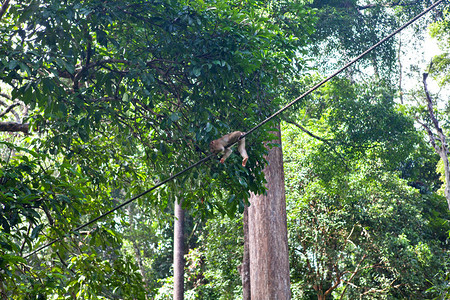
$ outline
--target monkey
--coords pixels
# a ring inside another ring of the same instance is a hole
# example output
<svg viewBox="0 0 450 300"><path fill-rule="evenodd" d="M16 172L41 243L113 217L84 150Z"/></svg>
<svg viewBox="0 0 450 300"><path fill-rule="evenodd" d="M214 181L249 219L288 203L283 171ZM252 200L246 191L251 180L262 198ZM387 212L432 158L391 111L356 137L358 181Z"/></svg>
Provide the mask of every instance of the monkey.
<svg viewBox="0 0 450 300"><path fill-rule="evenodd" d="M220 159L220 163L224 163L225 160L229 157L232 152L232 150L227 146L234 143L238 140L238 150L241 155L243 159L242 161L242 165L244 168L249 157L246 151L245 146L245 137L239 140L239 138L245 133L238 131L233 132L225 135L220 138L215 140L210 143L210 151L215 154L224 153L223 157Z"/></svg>

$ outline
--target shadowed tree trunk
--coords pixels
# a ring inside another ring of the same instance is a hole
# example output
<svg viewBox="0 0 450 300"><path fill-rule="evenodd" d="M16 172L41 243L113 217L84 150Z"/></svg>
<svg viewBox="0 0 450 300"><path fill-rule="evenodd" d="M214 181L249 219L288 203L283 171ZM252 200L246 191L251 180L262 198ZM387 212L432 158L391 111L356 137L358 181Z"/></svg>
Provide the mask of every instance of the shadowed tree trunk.
<svg viewBox="0 0 450 300"><path fill-rule="evenodd" d="M291 296L290 289L289 265L287 235L286 204L285 197L283 162L281 143L281 134L279 129L274 133L278 136L274 143L278 143L281 146L270 149L267 158L268 164L264 170L266 181L267 195L251 195L250 200L251 205L248 209L249 244L250 260L250 275L251 297L258 300L264 299L273 300L277 299L281 300L290 299Z"/></svg>
<svg viewBox="0 0 450 300"><path fill-rule="evenodd" d="M184 226L185 212L182 208L182 200L178 201L175 198L175 209L174 232L174 256L173 260L174 264L174 291L173 300L184 300L184 264L185 266L184 257L185 251L184 230Z"/></svg>
<svg viewBox="0 0 450 300"><path fill-rule="evenodd" d="M243 221L244 243L244 247L243 260L239 270L241 276L241 280L243 289L243 300L251 300L250 274L250 268L249 245L249 239L248 216L248 206L246 203L244 210Z"/></svg>
<svg viewBox="0 0 450 300"><path fill-rule="evenodd" d="M134 236L129 238L133 246L136 261L138 265L140 272L141 275L143 279L143 283L148 290L148 287L146 275L144 266L142 260L141 251L141 247L139 243L138 238L134 235ZM136 205L137 204L133 203L132 204L128 206L128 213L130 228L130 232L132 232L136 230L135 225L136 227L134 215L136 214L135 209Z"/></svg>

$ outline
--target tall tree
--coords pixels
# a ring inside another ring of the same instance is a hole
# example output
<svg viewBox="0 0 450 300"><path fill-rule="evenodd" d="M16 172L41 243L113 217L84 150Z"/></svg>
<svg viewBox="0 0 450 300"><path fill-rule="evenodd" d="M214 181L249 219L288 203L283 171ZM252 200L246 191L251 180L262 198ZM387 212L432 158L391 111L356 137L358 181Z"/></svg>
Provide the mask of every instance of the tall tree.
<svg viewBox="0 0 450 300"><path fill-rule="evenodd" d="M430 72L442 87L448 85L450 76L449 72L450 58L448 50L450 44L448 23L450 18L448 10L445 10L439 19L430 26L431 35L438 40L439 46L443 53L433 58L422 78L423 94L424 101L419 101L419 109L415 109L416 113L416 119L420 125L424 128L428 136L430 144L439 156L443 164L443 173L444 181L443 190L450 210L450 173L448 141L448 109L442 107L444 103L447 108L449 102L439 98L439 94L432 95L428 87L427 80Z"/></svg>
<svg viewBox="0 0 450 300"><path fill-rule="evenodd" d="M277 137L270 143L274 145L265 144L269 149L266 156L267 164L264 169L267 193L259 196L254 194L250 197L250 206L248 210L249 246L250 270L250 279L251 297L254 299L291 299L290 283L289 260L287 238L286 205L284 182L283 158L281 144L281 134L279 129L272 133Z"/></svg>
<svg viewBox="0 0 450 300"><path fill-rule="evenodd" d="M246 203L245 206L243 216L243 227L244 245L242 263L239 268L241 279L243 291L243 300L251 300L251 289L250 266L250 248L249 241L250 237L249 235L248 206Z"/></svg>
<svg viewBox="0 0 450 300"><path fill-rule="evenodd" d="M353 299L383 294L387 297L398 297L425 298L431 281L442 282L445 265L439 264L448 256L447 235L437 234L447 227L442 221L447 214L441 207L428 214L427 203L438 203L439 197L429 194L423 195L409 186L406 181L399 178L398 168L418 146L420 141L413 125L413 120L398 110L393 100L395 95L389 87L383 87L378 81L368 84L359 85L346 80L333 80L320 90L319 95L313 95L303 111L302 120L308 125L309 131L291 121L295 127L286 126L285 133L286 168L289 205L290 252L293 292L296 297L326 299L331 297L339 299ZM413 267L417 272L410 272Z"/></svg>

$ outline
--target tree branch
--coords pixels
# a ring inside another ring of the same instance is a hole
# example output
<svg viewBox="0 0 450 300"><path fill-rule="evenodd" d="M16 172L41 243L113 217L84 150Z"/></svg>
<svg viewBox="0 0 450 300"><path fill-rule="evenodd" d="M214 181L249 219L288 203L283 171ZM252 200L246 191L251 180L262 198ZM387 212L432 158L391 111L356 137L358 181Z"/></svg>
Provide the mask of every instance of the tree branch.
<svg viewBox="0 0 450 300"><path fill-rule="evenodd" d="M362 293L363 296L371 293L375 293L380 294L385 292L390 288L398 288L404 284L399 284L394 286L393 284L397 279L396 277L388 286L382 289L378 289L372 288L368 290L367 291Z"/></svg>
<svg viewBox="0 0 450 300"><path fill-rule="evenodd" d="M436 117L434 113L434 109L432 100L428 90L426 81L428 76L428 73L423 73L423 81L424 89L426 96L428 112L433 124L435 128L438 133L441 143L441 151L443 151L447 152L447 149L446 138L441 127L440 128L439 122ZM431 64L430 67L431 69Z"/></svg>
<svg viewBox="0 0 450 300"><path fill-rule="evenodd" d="M9 4L10 0L6 0L2 5L0 9L0 21L6 12L9 6Z"/></svg>
<svg viewBox="0 0 450 300"><path fill-rule="evenodd" d="M351 276L347 282L347 283L344 289L341 294L340 298L339 298L340 300L344 298L343 297L346 291L348 286L351 282L356 274L357 274L362 263L366 258L367 256L365 253L362 258L359 262Z"/></svg>
<svg viewBox="0 0 450 300"><path fill-rule="evenodd" d="M14 103L8 106L4 111L0 113L0 118L7 114L8 113L15 107L20 105L22 103L18 102L14 102Z"/></svg>
<svg viewBox="0 0 450 300"><path fill-rule="evenodd" d="M0 97L1 96L9 100L11 100L11 97L8 95L4 93L0 93Z"/></svg>
<svg viewBox="0 0 450 300"><path fill-rule="evenodd" d="M29 124L24 124L12 122L0 122L0 131L7 132L22 132L26 134L28 134L29 128Z"/></svg>
<svg viewBox="0 0 450 300"><path fill-rule="evenodd" d="M389 7L389 8L397 6L410 6L417 5L417 1L412 2L408 3L401 3L401 1L397 1L389 3L388 3L380 5L381 4L370 4L357 6L358 11L359 10L363 10L377 7L381 6L385 7Z"/></svg>
<svg viewBox="0 0 450 300"><path fill-rule="evenodd" d="M14 116L16 120L16 122L20 122L20 120L21 120L19 115L15 110L11 110L11 112ZM9 105L5 102L1 100L0 101L0 105L2 105L6 107L7 107L8 110ZM20 101L15 101L18 102L20 103Z"/></svg>
<svg viewBox="0 0 450 300"><path fill-rule="evenodd" d="M439 155L444 164L445 185L444 194L447 200L448 205L450 210L450 165L448 157L448 146L446 141L446 137L447 138L439 124L439 122L435 115L434 110L432 99L428 90L426 80L428 76L428 73L423 73L423 81L424 89L426 96L428 112L430 118L434 127L437 132L438 137L440 141L439 147L435 144L433 145L435 149ZM432 63L430 63L429 70L432 67ZM430 129L428 133L430 136ZM433 144L433 139L431 143Z"/></svg>
<svg viewBox="0 0 450 300"><path fill-rule="evenodd" d="M341 276L338 269L337 265L335 265L334 268L335 268L336 276L337 276L335 284L328 289L324 294L325 298L327 296L334 290L338 287L341 282Z"/></svg>
<svg viewBox="0 0 450 300"><path fill-rule="evenodd" d="M430 142L435 150L439 153L440 150L436 143L435 137L433 132L431 130L428 125L422 122L416 116L416 121L425 129L430 139Z"/></svg>
<svg viewBox="0 0 450 300"><path fill-rule="evenodd" d="M342 154L338 152L335 145L333 145L332 140L326 139L322 137L316 135L311 132L305 128L301 125L294 121L289 120L283 117L283 120L286 121L286 122L294 125L307 134L312 137L327 144L332 150L344 163L346 168L348 169L348 166L346 162L345 164L346 159L345 158Z"/></svg>
<svg viewBox="0 0 450 300"><path fill-rule="evenodd" d="M307 134L312 137L316 139L326 143L330 145L330 141L324 138L318 136L314 134L305 128L301 125L294 121L289 120L285 118L283 118L286 122L291 124L294 125Z"/></svg>

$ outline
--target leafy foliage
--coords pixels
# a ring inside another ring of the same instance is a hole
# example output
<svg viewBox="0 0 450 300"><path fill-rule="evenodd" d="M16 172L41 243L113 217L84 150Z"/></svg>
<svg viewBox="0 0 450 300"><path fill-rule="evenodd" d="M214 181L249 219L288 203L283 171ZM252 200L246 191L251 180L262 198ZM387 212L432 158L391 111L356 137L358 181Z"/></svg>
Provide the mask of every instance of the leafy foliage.
<svg viewBox="0 0 450 300"><path fill-rule="evenodd" d="M289 217L292 278L296 290L300 287L299 297L307 298L311 295L333 295L339 298L342 294L349 298L375 294L379 296L401 298L407 295L419 298L428 298L427 290L430 286L430 282L440 282L442 279L436 270L446 270L440 263L447 260L446 241L448 237L440 241L436 239L436 229L447 231L447 225L430 216L430 198L422 195L410 188L396 173L380 169L380 164L375 160L368 158L359 161L344 172L328 169L330 173L326 180L314 171L315 165L326 159L323 151L317 151L316 142L304 136L296 136L292 129L288 129L288 138L291 142L287 151L287 184L293 192L288 194L291 205ZM432 200L442 204L439 209L434 209L433 215L444 219L448 217L444 198ZM305 149L299 155L295 148ZM311 160L311 155L318 158Z"/></svg>
<svg viewBox="0 0 450 300"><path fill-rule="evenodd" d="M2 272L1 295L18 299L49 295L84 299L132 294L139 298L154 292L159 283L142 286L143 273L131 264L132 259L118 250L122 244L121 233L130 230L129 238L133 246L144 247L131 238L133 231L127 227L127 217L120 211L79 232L76 237L66 236L70 231L204 157L210 141L230 131L250 129L278 106L277 94L279 83L302 67L302 61L293 58L305 46L312 19L302 2L232 1L48 1L44 3L21 0L10 3L0 20L0 82L12 99L24 102L32 110L28 119L34 135L15 143L2 143L3 153L14 151L15 156L1 156L1 205ZM212 217L218 213L232 215L241 208L250 191L263 192L263 141L269 138L266 127L253 136L247 150L252 153L247 170L235 164L232 156L224 166L211 162L153 193L141 198L139 214L150 212L157 215L157 223L165 221L164 212L169 212L174 197L182 197L197 219ZM41 254L23 260L21 256L55 238L63 239ZM122 275L130 279L122 287L118 279ZM154 262L166 261L170 251ZM169 272L167 266L158 271L164 276ZM151 234L160 233L154 228L150 228Z"/></svg>

